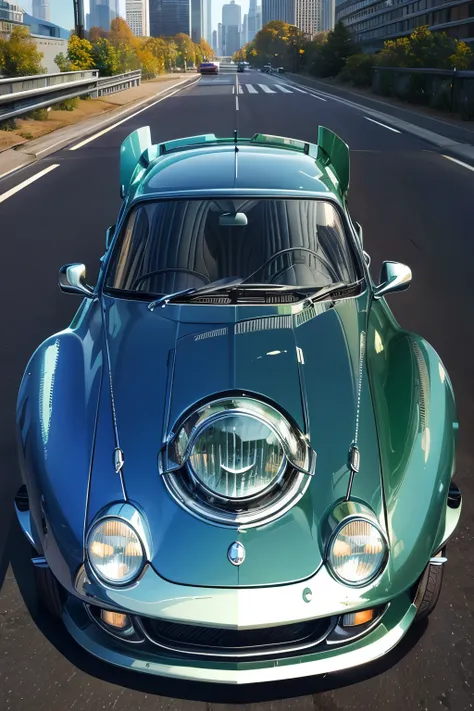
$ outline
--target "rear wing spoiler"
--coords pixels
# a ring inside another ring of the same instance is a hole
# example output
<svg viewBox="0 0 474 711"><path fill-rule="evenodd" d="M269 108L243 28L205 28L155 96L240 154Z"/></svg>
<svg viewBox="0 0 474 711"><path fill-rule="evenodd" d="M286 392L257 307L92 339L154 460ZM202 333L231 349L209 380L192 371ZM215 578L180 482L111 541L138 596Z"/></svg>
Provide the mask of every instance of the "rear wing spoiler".
<svg viewBox="0 0 474 711"><path fill-rule="evenodd" d="M343 195L347 194L350 178L350 154L348 145L334 133L323 126L318 126L318 150L317 159L323 163L326 168L332 169L339 184L339 187Z"/></svg>
<svg viewBox="0 0 474 711"><path fill-rule="evenodd" d="M243 143L247 144L263 143L267 145L302 152L316 158L325 168L336 188L345 196L349 186L350 160L349 148L346 143L330 130L322 126L318 126L318 141L317 146L305 141L264 134L256 134L251 138L238 138L236 131L233 138L217 138L215 134L205 134L167 141L156 145L152 143L150 127L146 126L136 130L127 137L121 145L120 158L120 175L121 195L123 199L132 184L148 166L150 162L172 150L186 149L192 146L197 147L212 143Z"/></svg>

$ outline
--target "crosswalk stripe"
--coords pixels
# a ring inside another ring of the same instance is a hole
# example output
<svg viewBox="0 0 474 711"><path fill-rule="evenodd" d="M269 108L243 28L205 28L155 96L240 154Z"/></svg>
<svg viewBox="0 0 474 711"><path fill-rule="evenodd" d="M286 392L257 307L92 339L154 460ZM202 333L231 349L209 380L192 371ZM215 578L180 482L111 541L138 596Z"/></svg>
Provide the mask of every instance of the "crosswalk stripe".
<svg viewBox="0 0 474 711"><path fill-rule="evenodd" d="M266 93L277 93L268 87L270 86L263 84L258 84L259 87Z"/></svg>
<svg viewBox="0 0 474 711"><path fill-rule="evenodd" d="M274 84L273 86L281 91L281 92L286 93L292 93L292 91L286 88L280 84Z"/></svg>
<svg viewBox="0 0 474 711"><path fill-rule="evenodd" d="M257 94L258 92L252 84L246 84L247 89L248 93Z"/></svg>

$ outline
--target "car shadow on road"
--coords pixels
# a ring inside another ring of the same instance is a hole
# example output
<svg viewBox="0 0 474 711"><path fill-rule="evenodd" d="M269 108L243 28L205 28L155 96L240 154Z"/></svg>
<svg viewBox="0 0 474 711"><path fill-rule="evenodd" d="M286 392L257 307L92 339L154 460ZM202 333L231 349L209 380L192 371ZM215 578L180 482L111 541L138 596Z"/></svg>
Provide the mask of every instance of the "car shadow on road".
<svg viewBox="0 0 474 711"><path fill-rule="evenodd" d="M401 661L419 641L426 629L427 623L421 623L411 629L394 650L376 662L341 673L274 683L247 685L240 687L166 679L138 673L109 665L88 654L69 635L61 623L48 615L39 604L35 591L33 568L29 559L30 549L15 520L9 540L10 563L23 600L36 626L52 645L79 670L99 680L108 682L118 686L148 694L198 702L232 704L254 703L286 699L325 692L363 682L386 672Z"/></svg>

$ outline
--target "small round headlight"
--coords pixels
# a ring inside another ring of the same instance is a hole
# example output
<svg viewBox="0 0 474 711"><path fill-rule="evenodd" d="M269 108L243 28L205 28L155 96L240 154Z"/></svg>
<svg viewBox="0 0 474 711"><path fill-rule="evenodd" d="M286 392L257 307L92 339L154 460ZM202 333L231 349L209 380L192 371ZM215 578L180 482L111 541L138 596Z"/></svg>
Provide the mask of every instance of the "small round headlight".
<svg viewBox="0 0 474 711"><path fill-rule="evenodd" d="M124 584L133 580L140 572L145 559L142 543L134 529L122 519L108 518L100 521L94 525L89 534L87 541L88 559L95 573L102 579L113 584Z"/></svg>
<svg viewBox="0 0 474 711"><path fill-rule="evenodd" d="M362 585L371 581L380 571L385 560L387 551L385 539L379 529L369 521L364 519L353 519L342 525L331 541L328 552L328 562L334 574L340 581L350 585Z"/></svg>

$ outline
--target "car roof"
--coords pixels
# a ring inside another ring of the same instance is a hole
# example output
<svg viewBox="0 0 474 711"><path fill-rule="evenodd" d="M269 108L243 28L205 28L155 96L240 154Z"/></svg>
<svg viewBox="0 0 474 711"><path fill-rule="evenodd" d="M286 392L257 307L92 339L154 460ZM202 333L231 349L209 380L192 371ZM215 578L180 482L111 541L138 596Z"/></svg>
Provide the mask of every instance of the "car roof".
<svg viewBox="0 0 474 711"><path fill-rule="evenodd" d="M344 202L349 181L349 149L340 138L323 127L319 127L318 134L319 144L311 144L300 140L256 133L252 138L239 138L236 131L233 138L219 138L211 134L172 140L156 145L151 144L150 128L136 130L122 145L121 183L129 200L190 195L201 196L230 194L299 197L323 197L336 200L340 205ZM131 175L133 163L136 167Z"/></svg>
<svg viewBox="0 0 474 711"><path fill-rule="evenodd" d="M307 155L289 152L273 148L250 146L241 146L236 154L233 146L218 146L184 151L158 158L149 168L139 186L134 197L157 197L161 194L180 192L187 193L219 193L224 191L274 193L274 191L285 194L300 193L338 197L337 192L322 168L315 159Z"/></svg>

